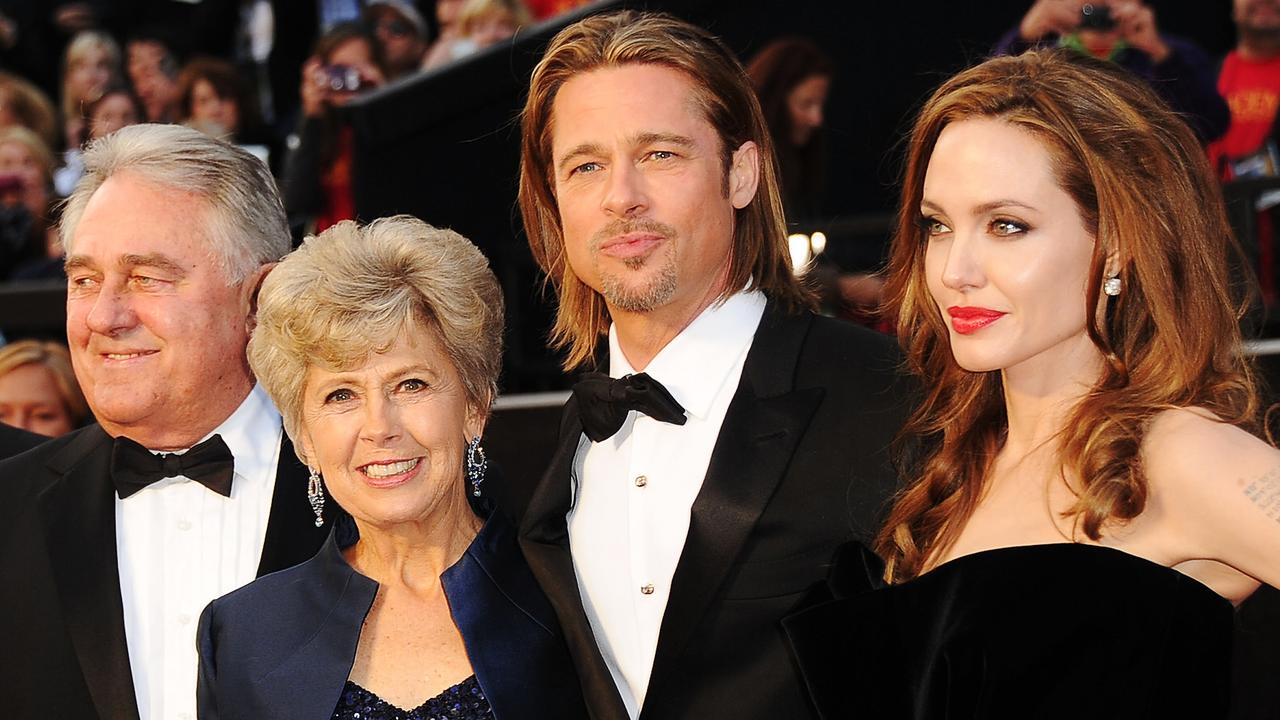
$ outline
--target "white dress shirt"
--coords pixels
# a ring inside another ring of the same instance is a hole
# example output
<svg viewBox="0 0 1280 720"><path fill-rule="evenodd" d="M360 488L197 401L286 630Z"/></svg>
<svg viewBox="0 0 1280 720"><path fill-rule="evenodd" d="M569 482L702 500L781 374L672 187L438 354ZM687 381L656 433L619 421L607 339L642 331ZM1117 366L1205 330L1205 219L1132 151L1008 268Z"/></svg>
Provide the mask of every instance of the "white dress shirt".
<svg viewBox="0 0 1280 720"><path fill-rule="evenodd" d="M575 572L584 607L599 646L631 718L636 718L643 706L672 579L688 533L692 505L701 489L725 413L739 384L744 361L765 307L765 296L756 292L735 294L722 304L709 307L655 356L643 371L663 385L687 412L684 426L663 423L632 410L617 434L597 444L582 439L574 462L575 502L567 516ZM610 328L610 375L616 378L634 372L620 349L615 328Z"/></svg>
<svg viewBox="0 0 1280 720"><path fill-rule="evenodd" d="M212 600L255 579L263 547L279 459L282 419L263 389L256 385L237 410L209 435L220 434L235 458L231 497L225 497L186 477L165 478L124 499L115 498L116 539L126 641L141 720L195 720L197 679L196 624L202 610Z"/></svg>

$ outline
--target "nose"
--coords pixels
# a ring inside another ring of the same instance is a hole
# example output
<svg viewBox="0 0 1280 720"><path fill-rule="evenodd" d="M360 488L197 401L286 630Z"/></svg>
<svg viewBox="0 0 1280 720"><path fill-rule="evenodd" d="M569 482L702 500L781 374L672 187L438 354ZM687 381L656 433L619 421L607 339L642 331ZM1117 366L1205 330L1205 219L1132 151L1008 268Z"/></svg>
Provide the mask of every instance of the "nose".
<svg viewBox="0 0 1280 720"><path fill-rule="evenodd" d="M360 435L361 439L376 446L382 446L398 438L401 434L397 407L381 393L372 393L365 404L365 416Z"/></svg>
<svg viewBox="0 0 1280 720"><path fill-rule="evenodd" d="M601 207L608 213L620 218L630 217L641 214L647 206L647 200L643 187L643 177L639 170L629 162L616 163L611 170L606 185Z"/></svg>
<svg viewBox="0 0 1280 720"><path fill-rule="evenodd" d="M114 337L137 325L137 316L128 293L121 288L104 285L93 299L91 308L85 317L88 328L93 333L110 337Z"/></svg>
<svg viewBox="0 0 1280 720"><path fill-rule="evenodd" d="M930 251L946 252L946 257L942 267L942 282L945 287L959 291L971 290L982 286L985 281L973 242L957 233L950 241L931 246Z"/></svg>

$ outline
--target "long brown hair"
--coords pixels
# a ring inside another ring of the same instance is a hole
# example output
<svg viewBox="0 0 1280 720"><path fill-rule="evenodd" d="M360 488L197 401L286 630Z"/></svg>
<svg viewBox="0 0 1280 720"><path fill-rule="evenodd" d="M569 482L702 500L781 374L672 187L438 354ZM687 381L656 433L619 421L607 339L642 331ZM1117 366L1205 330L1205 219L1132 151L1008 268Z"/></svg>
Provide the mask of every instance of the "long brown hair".
<svg viewBox="0 0 1280 720"><path fill-rule="evenodd" d="M890 581L908 580L953 544L978 503L994 457L1004 443L1007 421L999 372L968 373L954 362L946 324L926 288L923 232L919 219L924 176L936 141L946 125L968 118L996 118L1034 135L1049 153L1058 184L1073 198L1095 242L1086 297L1087 334L1105 358L1100 379L1069 416L1056 441L1062 471L1079 478L1076 503L1066 513L1085 536L1097 541L1105 521L1132 519L1143 511L1148 493L1139 453L1149 421L1164 408L1196 406L1208 409L1224 421L1256 431L1258 408L1251 368L1243 353L1238 321L1245 306L1241 284L1230 282L1227 255L1238 250L1227 223L1221 193L1194 133L1144 83L1112 65L1065 51L1054 50L989 60L946 81L925 104L912 131L886 293L911 370L925 379L925 397L903 433L923 440L921 459L910 471L915 479L898 497L877 542ZM1120 296L1109 298L1100 292L1109 256L1124 286Z"/></svg>
<svg viewBox="0 0 1280 720"><path fill-rule="evenodd" d="M602 68L634 64L663 66L685 74L693 83L699 106L720 137L723 166L727 174L733 152L748 140L759 146L760 174L756 197L744 208L735 211L733 248L725 295L750 286L791 310L814 307L813 295L796 278L792 271L772 145L767 127L753 89L739 61L720 40L700 28L664 14L622 11L589 17L571 25L555 36L533 74L528 98L522 115L521 170L518 199L532 254L558 293L559 306L550 341L555 348L568 348L565 369L572 369L588 361L608 327L607 309L601 296L575 276L566 259L563 230L552 185L551 139L553 102L560 87L575 75Z"/></svg>

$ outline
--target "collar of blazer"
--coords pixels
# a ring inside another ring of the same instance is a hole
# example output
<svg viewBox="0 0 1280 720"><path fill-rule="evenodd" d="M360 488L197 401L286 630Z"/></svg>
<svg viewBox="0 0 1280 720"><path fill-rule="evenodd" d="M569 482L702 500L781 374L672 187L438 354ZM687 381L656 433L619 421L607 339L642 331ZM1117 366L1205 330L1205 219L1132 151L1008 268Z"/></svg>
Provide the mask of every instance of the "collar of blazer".
<svg viewBox="0 0 1280 720"><path fill-rule="evenodd" d="M709 606L716 598L727 574L785 472L793 452L824 394L820 388L795 388L797 363L813 318L812 314L788 314L771 301L767 307L744 364L742 379L727 411L703 486L692 507L690 530L677 568L659 636L648 696L651 700L667 683L680 683L680 655ZM531 498L520 529L520 539L530 565L556 609L586 689L588 703L598 716L626 718L626 713L592 633L582 605L569 548L566 515L572 501L570 476L581 439L581 423L571 398L562 418L561 443L550 467Z"/></svg>
<svg viewBox="0 0 1280 720"><path fill-rule="evenodd" d="M101 717L138 717L125 635L115 536L115 490L108 473L113 439L96 424L80 430L45 465L59 478L42 490L39 499L49 558L68 632L91 695ZM298 564L312 556L327 535L328 527L317 528L305 496L306 470L298 460L287 437L283 438L258 576ZM324 513L330 523L338 512L331 503Z"/></svg>

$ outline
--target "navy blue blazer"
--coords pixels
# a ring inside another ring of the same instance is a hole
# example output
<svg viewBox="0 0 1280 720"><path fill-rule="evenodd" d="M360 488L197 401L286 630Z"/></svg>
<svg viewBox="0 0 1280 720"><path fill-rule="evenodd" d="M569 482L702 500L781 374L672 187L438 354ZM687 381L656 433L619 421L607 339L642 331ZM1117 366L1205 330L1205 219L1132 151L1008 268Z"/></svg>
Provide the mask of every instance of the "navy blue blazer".
<svg viewBox="0 0 1280 720"><path fill-rule="evenodd" d="M263 577L209 604L201 616L198 633L200 664L197 693L199 717L205 720L288 718L326 720L332 716L353 665L363 623L379 586L346 563L341 551L359 539L355 523L343 515L316 557L298 566ZM512 527L498 512L492 514L462 557L441 576L452 617L461 634L478 683L488 699L497 720L587 718L580 685L553 610L524 561Z"/></svg>

